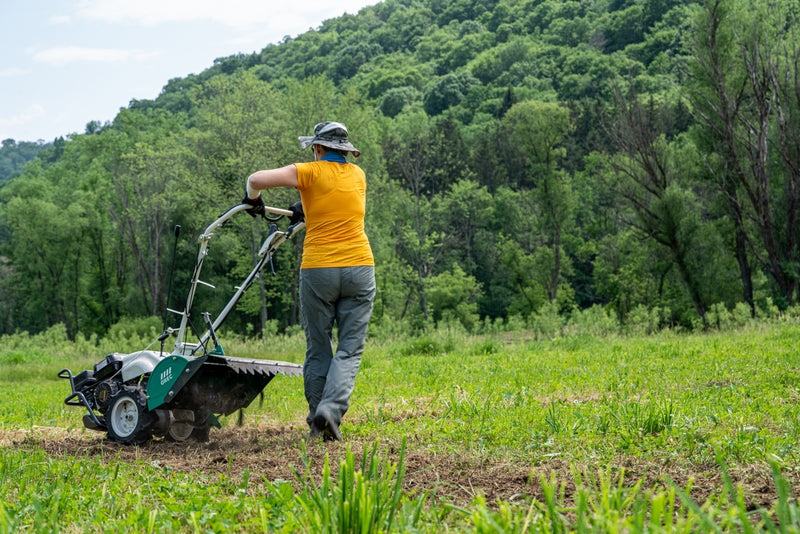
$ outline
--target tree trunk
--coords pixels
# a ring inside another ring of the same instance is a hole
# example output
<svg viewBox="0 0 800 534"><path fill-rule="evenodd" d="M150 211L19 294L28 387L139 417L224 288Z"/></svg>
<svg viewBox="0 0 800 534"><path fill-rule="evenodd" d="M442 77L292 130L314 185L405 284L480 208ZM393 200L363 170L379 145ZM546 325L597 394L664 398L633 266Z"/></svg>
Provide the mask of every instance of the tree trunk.
<svg viewBox="0 0 800 534"><path fill-rule="evenodd" d="M755 306L753 292L752 271L747 256L747 250L746 237L741 229L737 227L736 232L736 248L735 253L739 268L743 291L743 298L749 306L751 310L751 317L755 317Z"/></svg>
<svg viewBox="0 0 800 534"><path fill-rule="evenodd" d="M552 280L550 290L550 303L555 302L557 298L557 293L559 281L559 275L561 267L561 256L560 252L561 232L561 228L557 226L555 229L554 242L553 246L554 250L554 263L552 275Z"/></svg>

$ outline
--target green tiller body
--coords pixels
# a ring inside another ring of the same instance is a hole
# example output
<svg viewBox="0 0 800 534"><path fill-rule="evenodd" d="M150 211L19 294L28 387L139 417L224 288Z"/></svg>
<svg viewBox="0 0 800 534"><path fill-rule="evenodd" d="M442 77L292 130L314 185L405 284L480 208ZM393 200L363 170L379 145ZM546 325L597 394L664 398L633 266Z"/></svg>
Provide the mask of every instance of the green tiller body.
<svg viewBox="0 0 800 534"><path fill-rule="evenodd" d="M259 258L253 269L214 321L207 313L203 313L207 329L195 344L184 342L197 284L211 286L198 279L209 242L215 231L234 215L250 208L246 203L231 208L210 225L200 237L200 249L184 311L167 310L182 316L179 329L167 328L156 341L161 342L162 351L146 349L128 354L115 353L107 355L90 369L74 375L69 369L64 369L57 375L70 381L71 392L64 402L71 406L83 406L87 411L82 420L87 428L107 432L109 439L126 444L143 443L155 435L178 441L194 438L207 441L211 426L219 427L218 417L228 415L249 406L275 376L302 376L302 365L268 360L238 358L225 355L215 332L256 277L271 260L276 249L305 225L301 221L282 232L273 223L259 253ZM172 352L163 351L163 342L171 335L177 335ZM266 211L280 215L291 215L290 211L266 207Z"/></svg>

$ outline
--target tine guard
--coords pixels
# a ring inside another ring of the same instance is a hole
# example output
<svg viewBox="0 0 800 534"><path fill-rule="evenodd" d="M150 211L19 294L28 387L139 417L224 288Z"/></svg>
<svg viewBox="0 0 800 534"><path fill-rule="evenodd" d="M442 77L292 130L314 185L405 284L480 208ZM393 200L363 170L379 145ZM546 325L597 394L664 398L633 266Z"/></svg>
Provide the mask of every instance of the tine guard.
<svg viewBox="0 0 800 534"><path fill-rule="evenodd" d="M228 415L248 406L261 392L266 385L278 374L289 376L302 376L302 365L275 361L237 358L208 354L206 359L190 379L170 403L170 408L182 408L194 410L206 410L216 414Z"/></svg>

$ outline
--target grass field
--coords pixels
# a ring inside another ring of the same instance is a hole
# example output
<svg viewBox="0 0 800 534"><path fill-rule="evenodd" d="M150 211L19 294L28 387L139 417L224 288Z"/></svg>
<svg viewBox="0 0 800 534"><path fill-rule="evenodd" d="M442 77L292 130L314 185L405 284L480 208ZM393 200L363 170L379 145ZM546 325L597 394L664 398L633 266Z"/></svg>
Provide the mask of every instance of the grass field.
<svg viewBox="0 0 800 534"><path fill-rule="evenodd" d="M301 379L278 377L266 387L263 404L247 409L242 426L229 416L207 443L154 441L142 446L121 446L81 426L82 410L62 404L69 386L55 375L64 367L83 371L108 352L127 352L143 348L141 339L66 342L57 330L38 336L13 336L0 339L0 531L231 532L701 532L800 531L800 511L794 498L800 488L800 363L797 350L800 324L776 319L733 331L698 334L663 333L647 337L562 337L541 342L519 331L478 338L447 329L416 340L369 341L340 443L308 442ZM256 342L225 344L226 354L301 362L303 339L297 335Z"/></svg>

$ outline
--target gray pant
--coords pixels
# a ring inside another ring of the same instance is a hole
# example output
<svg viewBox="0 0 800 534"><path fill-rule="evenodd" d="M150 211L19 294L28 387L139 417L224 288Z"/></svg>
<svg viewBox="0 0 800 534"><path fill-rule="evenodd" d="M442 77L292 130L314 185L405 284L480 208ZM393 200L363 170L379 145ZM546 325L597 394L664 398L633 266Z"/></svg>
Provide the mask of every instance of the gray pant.
<svg viewBox="0 0 800 534"><path fill-rule="evenodd" d="M303 373L306 398L309 406L309 425L318 412L338 425L348 408L362 354L376 290L374 266L358 266L354 267L300 269L300 298L302 322L306 337L307 347ZM334 353L333 332L334 321L338 327L338 345Z"/></svg>

